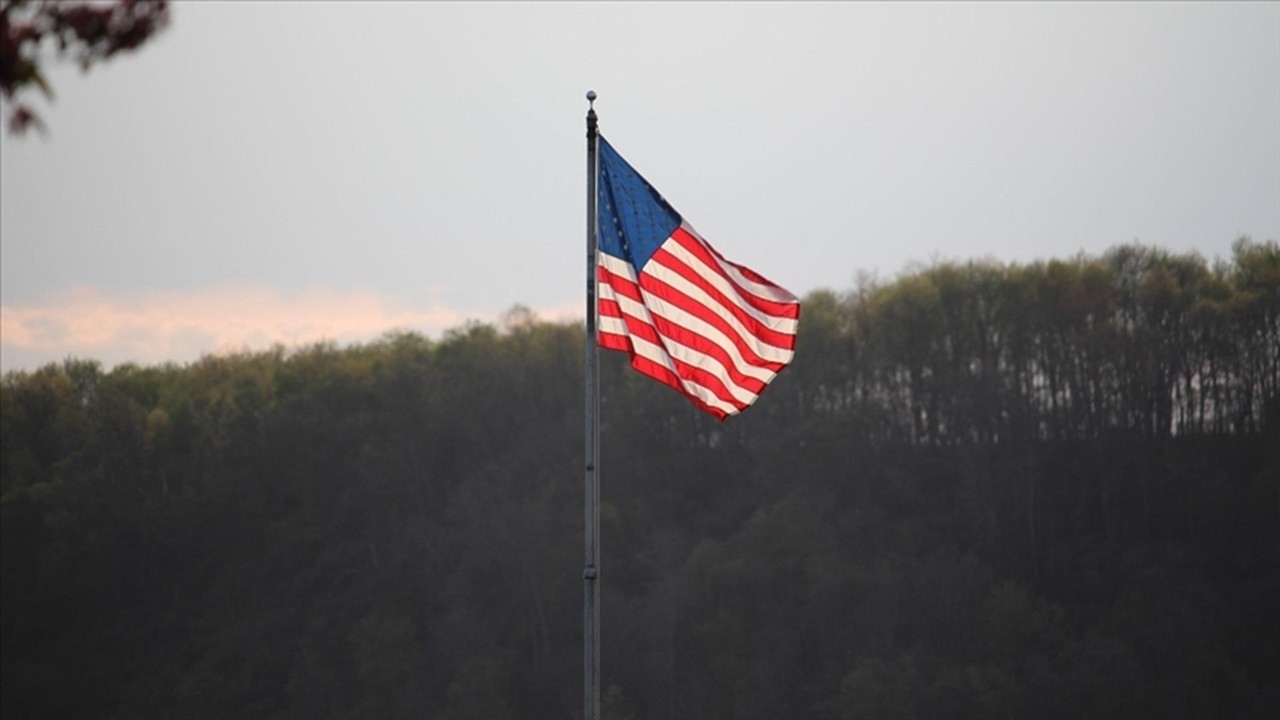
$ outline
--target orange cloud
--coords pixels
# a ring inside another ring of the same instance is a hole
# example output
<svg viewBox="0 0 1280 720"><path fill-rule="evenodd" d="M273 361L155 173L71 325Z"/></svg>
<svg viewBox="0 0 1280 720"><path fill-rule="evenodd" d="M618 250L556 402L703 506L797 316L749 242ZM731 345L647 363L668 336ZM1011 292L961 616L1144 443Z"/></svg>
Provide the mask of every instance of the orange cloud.
<svg viewBox="0 0 1280 720"><path fill-rule="evenodd" d="M435 336L470 319L494 321L498 311L451 308L439 305L423 308L372 292L340 292L315 289L292 297L264 288L218 288L185 293L156 293L124 298L81 287L56 300L42 304L0 306L0 364L4 370L30 368L71 356L100 360L107 368L125 362L155 364L168 361L191 362L204 354L268 348L277 343L290 347L326 340L342 344L370 341L391 330L409 330ZM561 306L536 310L541 318L559 320L581 317L581 307Z"/></svg>

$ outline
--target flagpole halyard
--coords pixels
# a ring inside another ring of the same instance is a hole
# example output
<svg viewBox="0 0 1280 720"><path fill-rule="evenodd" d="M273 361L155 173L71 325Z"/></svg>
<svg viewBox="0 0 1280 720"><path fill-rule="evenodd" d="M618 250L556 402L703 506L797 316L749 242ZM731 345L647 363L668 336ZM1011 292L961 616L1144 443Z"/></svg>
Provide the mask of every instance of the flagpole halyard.
<svg viewBox="0 0 1280 720"><path fill-rule="evenodd" d="M599 586L599 486L598 468L599 446L599 382L597 324L597 267L598 229L597 182L599 165L597 116L594 109L595 91L588 91L586 95L589 105L587 116L587 237L586 282L585 392L586 397L585 444L584 528L585 552L583 577L584 585L584 720L600 720L600 612L598 600Z"/></svg>

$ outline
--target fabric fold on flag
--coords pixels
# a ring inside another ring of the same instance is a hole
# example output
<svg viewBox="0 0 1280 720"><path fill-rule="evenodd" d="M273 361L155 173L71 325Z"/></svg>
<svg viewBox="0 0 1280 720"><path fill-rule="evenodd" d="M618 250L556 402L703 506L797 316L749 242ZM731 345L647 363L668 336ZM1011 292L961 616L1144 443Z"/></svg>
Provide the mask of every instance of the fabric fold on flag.
<svg viewBox="0 0 1280 720"><path fill-rule="evenodd" d="M748 408L793 358L801 304L793 294L746 267L729 261L709 245L658 192L601 137L599 141L598 214L598 342L601 347L629 353L633 368L676 389L703 410L722 420Z"/></svg>

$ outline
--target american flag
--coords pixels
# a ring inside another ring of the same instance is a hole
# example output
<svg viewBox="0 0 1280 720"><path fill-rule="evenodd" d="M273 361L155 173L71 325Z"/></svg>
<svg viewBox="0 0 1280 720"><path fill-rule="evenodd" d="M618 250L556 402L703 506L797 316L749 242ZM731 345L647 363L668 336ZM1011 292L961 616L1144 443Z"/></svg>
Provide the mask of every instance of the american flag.
<svg viewBox="0 0 1280 720"><path fill-rule="evenodd" d="M749 407L793 357L801 304L794 295L755 272L720 256L601 136L599 143L598 212L599 216L598 279L598 342L601 347L630 353L633 368L676 389L702 409L722 420Z"/></svg>

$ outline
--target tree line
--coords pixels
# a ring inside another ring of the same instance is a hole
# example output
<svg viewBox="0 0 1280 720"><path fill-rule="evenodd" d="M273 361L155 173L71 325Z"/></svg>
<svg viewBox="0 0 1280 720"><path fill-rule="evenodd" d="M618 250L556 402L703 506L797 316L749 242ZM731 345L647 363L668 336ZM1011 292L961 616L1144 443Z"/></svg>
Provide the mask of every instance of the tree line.
<svg viewBox="0 0 1280 720"><path fill-rule="evenodd" d="M719 424L608 352L602 356L602 569L605 718L758 718L1266 716L1280 698L1280 635L1273 617L1280 576L1280 245L1240 240L1229 260L1213 263L1140 245L1034 264L939 263L844 293L817 291L804 299L797 358L747 414ZM518 308L497 325L470 323L435 341L410 332L343 349L328 344L209 357L187 365L103 367L82 358L6 375L0 385L0 666L3 714L8 718L437 717L453 720L581 716L582 327L540 321Z"/></svg>
<svg viewBox="0 0 1280 720"><path fill-rule="evenodd" d="M982 443L1029 435L1042 440L1091 438L1120 429L1148 436L1260 431L1264 401L1280 393L1280 280L1273 244L1254 244L1242 239L1236 244L1232 263L1209 266L1202 258L1137 246L1119 246L1099 258L1081 257L1012 267L980 262L938 264L883 287L872 284L845 298L822 294L807 309L833 315L820 321L837 323L852 346L838 357L846 366L823 369L827 376L810 386L814 406L837 410L858 405L872 424L867 430L882 439L927 444Z"/></svg>

